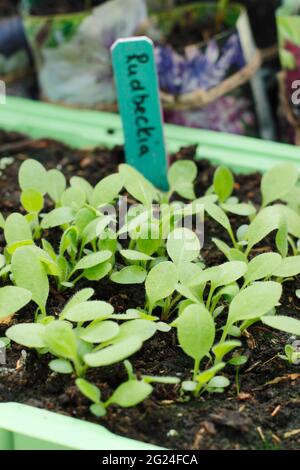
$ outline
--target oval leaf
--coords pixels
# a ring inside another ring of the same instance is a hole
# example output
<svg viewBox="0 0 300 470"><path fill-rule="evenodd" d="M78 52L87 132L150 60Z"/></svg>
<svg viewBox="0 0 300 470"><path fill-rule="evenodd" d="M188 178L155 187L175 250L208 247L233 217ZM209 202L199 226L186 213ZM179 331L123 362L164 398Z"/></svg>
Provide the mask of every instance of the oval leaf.
<svg viewBox="0 0 300 470"><path fill-rule="evenodd" d="M202 358L209 353L214 341L215 335L215 326L211 315L203 305L189 305L183 312L177 320L177 326L178 338L180 345L185 353L192 358L199 364Z"/></svg>
<svg viewBox="0 0 300 470"><path fill-rule="evenodd" d="M85 363L91 367L96 367L107 366L112 364L117 363L127 358L139 350L142 346L142 341L137 337L132 337L125 340L119 342L113 345L107 347L98 351L86 354L84 357Z"/></svg>
<svg viewBox="0 0 300 470"><path fill-rule="evenodd" d="M267 313L278 304L282 293L282 286L278 283L270 281L268 282L258 282L240 292L235 296L230 305L229 310L227 325L232 325L238 321L255 319L261 317Z"/></svg>
<svg viewBox="0 0 300 470"><path fill-rule="evenodd" d="M13 341L23 346L31 348L41 348L45 347L45 326L41 324L37 323L20 323L9 328L6 332L6 336Z"/></svg>
<svg viewBox="0 0 300 470"><path fill-rule="evenodd" d="M32 294L29 290L17 287L11 286L6 286L0 289L0 320L13 314L25 306L32 298Z"/></svg>
<svg viewBox="0 0 300 470"><path fill-rule="evenodd" d="M164 299L172 294L174 291L178 282L178 272L176 266L171 262L165 261L158 264L152 268L147 277L145 283L146 292L151 305L153 306L158 300Z"/></svg>
<svg viewBox="0 0 300 470"><path fill-rule="evenodd" d="M110 403L114 403L124 408L135 406L140 403L144 400L152 393L153 387L149 384L142 381L134 380L129 380L118 387L113 394L109 400Z"/></svg>

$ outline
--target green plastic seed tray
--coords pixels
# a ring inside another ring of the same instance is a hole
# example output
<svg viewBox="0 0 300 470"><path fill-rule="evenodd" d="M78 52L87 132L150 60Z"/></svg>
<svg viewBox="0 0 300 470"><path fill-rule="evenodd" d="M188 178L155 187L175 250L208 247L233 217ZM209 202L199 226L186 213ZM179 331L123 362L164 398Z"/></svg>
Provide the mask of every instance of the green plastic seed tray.
<svg viewBox="0 0 300 470"><path fill-rule="evenodd" d="M25 405L14 403L1 403L0 408L0 450L64 450L68 449L83 450L151 450L160 449L152 445L121 437L110 432L101 426ZM35 138L46 137L56 139L74 147L83 148L99 145L110 147L123 143L123 133L120 119L117 115L92 111L77 110L25 100L20 98L8 97L6 105L0 105L0 129L23 133ZM300 148L282 144L202 130L166 125L165 130L166 141L169 152L176 152L180 147L197 144L197 158L207 158L213 163L227 165L237 172L265 171L280 162L292 162L300 169Z"/></svg>

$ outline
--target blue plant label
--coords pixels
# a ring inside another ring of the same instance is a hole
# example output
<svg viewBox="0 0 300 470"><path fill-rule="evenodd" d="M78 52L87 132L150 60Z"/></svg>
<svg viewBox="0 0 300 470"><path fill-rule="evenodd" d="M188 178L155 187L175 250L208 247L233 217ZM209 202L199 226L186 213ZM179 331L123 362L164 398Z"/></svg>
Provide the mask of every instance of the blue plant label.
<svg viewBox="0 0 300 470"><path fill-rule="evenodd" d="M112 47L112 58L119 108L122 119L125 137L125 145L126 161L139 171L157 187L163 190L168 190L167 176L168 162L164 140L162 110L160 101L157 71L155 62L153 42L148 37L134 37L126 39L118 39Z"/></svg>

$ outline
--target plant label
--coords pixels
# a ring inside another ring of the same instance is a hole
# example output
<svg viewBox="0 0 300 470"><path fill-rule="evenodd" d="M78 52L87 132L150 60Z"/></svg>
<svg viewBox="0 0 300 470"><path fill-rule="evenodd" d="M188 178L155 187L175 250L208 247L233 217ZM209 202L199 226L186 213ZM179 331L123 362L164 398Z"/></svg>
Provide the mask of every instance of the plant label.
<svg viewBox="0 0 300 470"><path fill-rule="evenodd" d="M135 38L121 39L117 40L112 47L112 59L120 113L122 118L125 137L125 145L126 161L139 171L157 187L164 190L168 189L167 173L168 163L164 139L162 113L159 95L158 77L155 63L153 42L148 37L133 37Z"/></svg>

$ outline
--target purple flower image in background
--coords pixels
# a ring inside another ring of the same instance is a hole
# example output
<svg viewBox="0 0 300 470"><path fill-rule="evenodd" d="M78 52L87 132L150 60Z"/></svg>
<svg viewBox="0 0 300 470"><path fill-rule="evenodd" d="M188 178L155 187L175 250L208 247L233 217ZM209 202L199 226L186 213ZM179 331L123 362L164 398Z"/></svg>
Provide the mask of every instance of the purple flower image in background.
<svg viewBox="0 0 300 470"><path fill-rule="evenodd" d="M160 87L163 91L173 95L178 95L192 92L199 89L208 90L220 84L233 73L242 69L246 65L238 33L234 31L219 40L211 39L203 48L196 45L187 47L184 54L180 54L168 45L157 45L156 50L156 58ZM233 133L241 135L250 134L255 134L256 124L256 118L252 106L251 97L245 96L241 89L236 92L222 97L204 108L185 111L173 109L165 112L165 120L170 123L193 127Z"/></svg>

